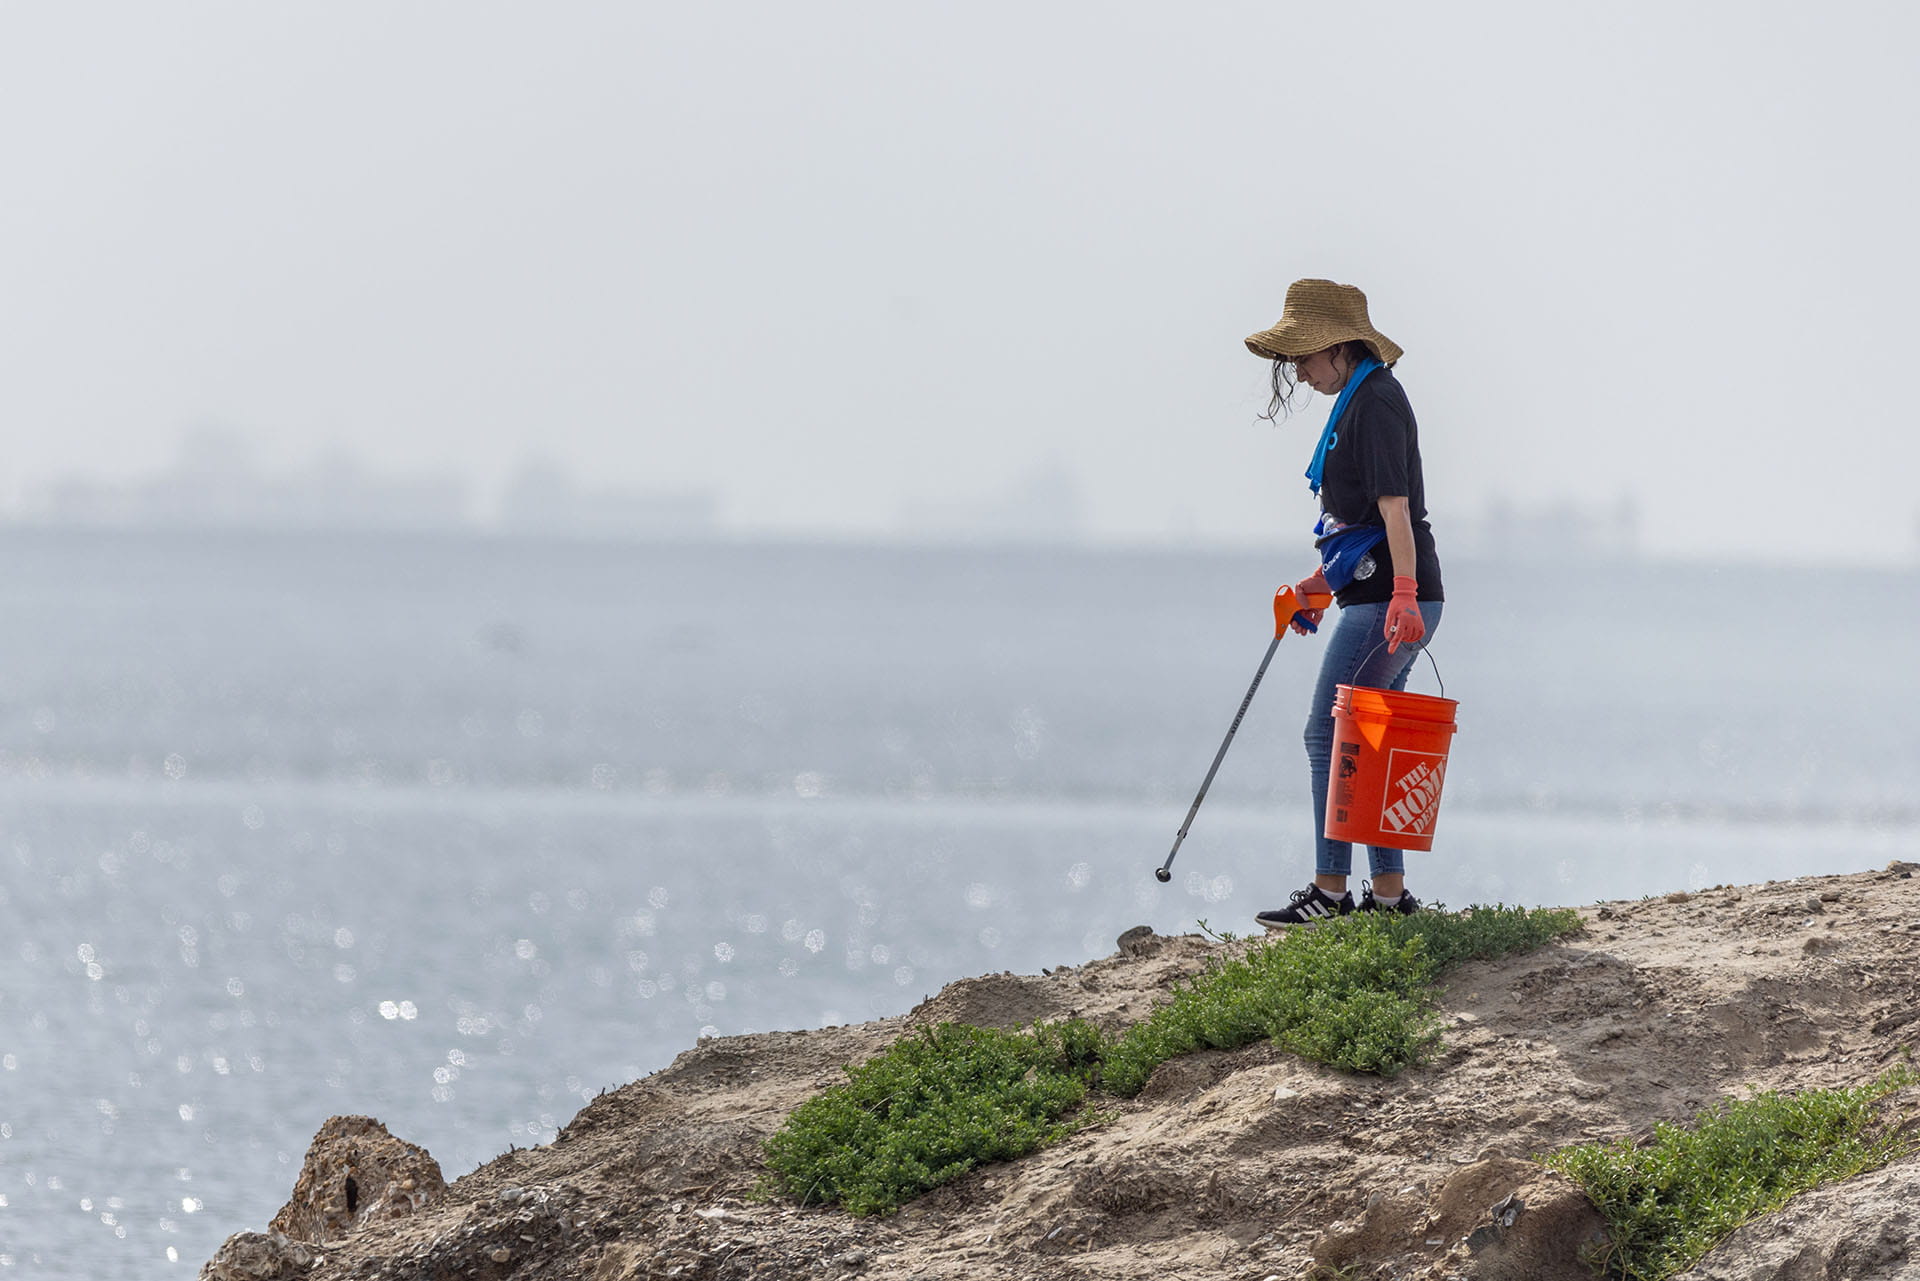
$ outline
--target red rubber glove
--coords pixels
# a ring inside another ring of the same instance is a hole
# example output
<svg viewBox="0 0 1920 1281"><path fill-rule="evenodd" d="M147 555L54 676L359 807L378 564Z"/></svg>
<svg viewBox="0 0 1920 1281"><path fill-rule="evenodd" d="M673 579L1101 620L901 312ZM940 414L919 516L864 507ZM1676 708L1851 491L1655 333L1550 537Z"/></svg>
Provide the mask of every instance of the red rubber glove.
<svg viewBox="0 0 1920 1281"><path fill-rule="evenodd" d="M1426 628L1417 603L1417 577L1395 576L1393 591L1385 617L1383 632L1390 653L1395 653L1400 643L1416 644L1424 637Z"/></svg>
<svg viewBox="0 0 1920 1281"><path fill-rule="evenodd" d="M1326 597L1332 593L1321 568L1317 569L1294 586L1295 597L1304 602L1310 596ZM1324 616L1325 608L1304 608L1296 611L1290 623L1291 629L1295 634L1304 635L1316 632Z"/></svg>

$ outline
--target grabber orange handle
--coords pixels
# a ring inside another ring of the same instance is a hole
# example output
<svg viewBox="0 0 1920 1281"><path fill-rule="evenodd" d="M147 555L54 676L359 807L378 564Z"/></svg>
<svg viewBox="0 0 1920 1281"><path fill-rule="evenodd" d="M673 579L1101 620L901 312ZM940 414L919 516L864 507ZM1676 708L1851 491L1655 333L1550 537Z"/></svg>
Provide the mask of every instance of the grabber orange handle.
<svg viewBox="0 0 1920 1281"><path fill-rule="evenodd" d="M1309 593L1303 596L1297 595L1292 586L1283 586L1276 592L1274 600L1275 632L1276 637L1284 635L1295 614L1300 611L1314 609L1324 610L1332 605L1334 599L1331 593Z"/></svg>

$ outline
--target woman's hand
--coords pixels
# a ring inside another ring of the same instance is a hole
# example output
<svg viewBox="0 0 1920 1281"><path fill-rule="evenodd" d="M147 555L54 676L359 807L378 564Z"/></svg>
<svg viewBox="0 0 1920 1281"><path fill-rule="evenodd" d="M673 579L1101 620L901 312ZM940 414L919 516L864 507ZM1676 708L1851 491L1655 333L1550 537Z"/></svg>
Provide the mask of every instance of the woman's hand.
<svg viewBox="0 0 1920 1281"><path fill-rule="evenodd" d="M1296 599L1303 603L1310 597L1327 597L1331 595L1331 590L1321 568L1316 568L1313 573L1296 584L1293 589ZM1308 608L1304 607L1297 610L1290 622L1291 630L1298 635L1305 635L1316 632L1325 614L1324 607Z"/></svg>
<svg viewBox="0 0 1920 1281"><path fill-rule="evenodd" d="M1415 577L1395 576L1393 591L1384 620L1383 632L1390 653L1394 653L1401 643L1416 644L1425 636L1426 627L1417 602L1418 583Z"/></svg>

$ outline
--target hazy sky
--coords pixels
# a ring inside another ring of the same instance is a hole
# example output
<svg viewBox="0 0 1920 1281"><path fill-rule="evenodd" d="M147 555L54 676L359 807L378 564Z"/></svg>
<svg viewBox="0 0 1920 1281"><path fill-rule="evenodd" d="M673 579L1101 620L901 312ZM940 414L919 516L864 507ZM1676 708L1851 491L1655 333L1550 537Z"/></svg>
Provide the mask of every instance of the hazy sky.
<svg viewBox="0 0 1920 1281"><path fill-rule="evenodd" d="M1502 494L1521 504L1638 501L1648 542L1681 555L1908 561L1920 544L1920 451L1905 373L1917 342L1915 6L1905 4L1074 4L42 3L0 0L0 407L8 443L0 499L74 472L128 479L164 466L188 425L214 419L244 430L268 465L293 467L336 445L387 471L456 470L485 493L532 455L599 485L716 492L729 525L813 534L886 533L916 504L985 501L1054 466L1075 477L1096 536L1266 538L1300 561L1313 504L1299 475L1326 402L1278 429L1256 420L1266 369L1240 341L1277 318L1290 279L1328 275L1366 288L1419 415L1437 533Z"/></svg>

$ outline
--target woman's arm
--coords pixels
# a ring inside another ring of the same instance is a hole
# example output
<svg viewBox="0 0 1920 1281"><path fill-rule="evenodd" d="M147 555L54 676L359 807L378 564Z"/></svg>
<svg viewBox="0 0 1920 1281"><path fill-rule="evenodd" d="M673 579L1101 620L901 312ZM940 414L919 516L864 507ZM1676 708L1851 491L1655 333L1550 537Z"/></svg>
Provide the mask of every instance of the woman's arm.
<svg viewBox="0 0 1920 1281"><path fill-rule="evenodd" d="M1389 653L1395 653L1401 643L1416 644L1425 636L1425 622L1417 604L1417 551L1411 526L1408 497L1404 496L1378 498L1378 503L1387 531L1387 540L1394 568L1394 584L1383 626L1383 636L1387 643Z"/></svg>
<svg viewBox="0 0 1920 1281"><path fill-rule="evenodd" d="M1408 496L1383 496L1376 501L1386 529L1386 540L1390 552L1393 572L1396 577L1417 578L1417 551L1411 524Z"/></svg>

